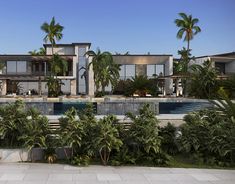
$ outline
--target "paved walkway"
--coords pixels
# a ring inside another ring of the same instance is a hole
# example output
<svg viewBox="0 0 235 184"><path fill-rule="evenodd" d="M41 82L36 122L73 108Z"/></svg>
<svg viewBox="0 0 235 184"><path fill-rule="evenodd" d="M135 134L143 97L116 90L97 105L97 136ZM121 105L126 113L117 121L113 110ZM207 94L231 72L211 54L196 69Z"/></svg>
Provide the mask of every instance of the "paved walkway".
<svg viewBox="0 0 235 184"><path fill-rule="evenodd" d="M5 164L0 163L0 184L72 184L235 184L235 170L225 170L203 169L192 169L176 168L132 167L107 167L99 166L79 167L75 167L67 165L53 164L52 165L46 164L17 163L17 164Z"/></svg>

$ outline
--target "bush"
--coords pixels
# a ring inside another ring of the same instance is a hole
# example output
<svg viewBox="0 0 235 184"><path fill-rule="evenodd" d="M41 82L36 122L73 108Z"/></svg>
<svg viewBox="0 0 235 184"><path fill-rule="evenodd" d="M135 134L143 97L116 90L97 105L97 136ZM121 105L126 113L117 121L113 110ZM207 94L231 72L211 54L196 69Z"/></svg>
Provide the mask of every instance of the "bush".
<svg viewBox="0 0 235 184"><path fill-rule="evenodd" d="M160 128L160 130L159 134L162 138L162 150L163 150L167 153L171 155L176 155L174 154L178 153L178 148L176 142L176 137L175 135L177 130L175 126L170 123L168 123L167 126L163 127Z"/></svg>
<svg viewBox="0 0 235 184"><path fill-rule="evenodd" d="M181 126L182 135L179 139L181 151L191 155L199 161L205 163L211 164L215 164L221 166L234 165L235 163L235 115L235 104L231 101L227 99L216 105L220 108L216 107L210 110L204 110L199 112L195 112L186 116L185 119L186 123Z"/></svg>
<svg viewBox="0 0 235 184"><path fill-rule="evenodd" d="M139 95L140 97L144 97L147 95L145 94L150 94L153 96L157 96L159 93L159 82L157 78L155 79L149 79L145 76L136 76L131 79L124 80L120 80L114 89L113 94L116 94L128 96L132 96L134 93Z"/></svg>
<svg viewBox="0 0 235 184"><path fill-rule="evenodd" d="M133 122L129 130L124 130L124 133L120 133L122 139L124 144L121 148L121 150L114 158L113 164L133 164L137 163L150 165L154 164L155 165L162 165L166 164L169 158L165 152L161 148L161 144L162 138L159 134L158 121L155 116L154 112L151 111L149 104L145 104L139 111L139 115L136 116L130 113L126 114ZM119 127L119 131L123 131L123 129Z"/></svg>
<svg viewBox="0 0 235 184"><path fill-rule="evenodd" d="M14 148L15 147L26 147L30 150L35 147L44 147L46 144L46 139L49 133L48 119L40 114L37 110L33 108L26 110L25 105L23 101L17 100L16 102L9 104L0 107L0 130L1 142L1 146L6 147Z"/></svg>

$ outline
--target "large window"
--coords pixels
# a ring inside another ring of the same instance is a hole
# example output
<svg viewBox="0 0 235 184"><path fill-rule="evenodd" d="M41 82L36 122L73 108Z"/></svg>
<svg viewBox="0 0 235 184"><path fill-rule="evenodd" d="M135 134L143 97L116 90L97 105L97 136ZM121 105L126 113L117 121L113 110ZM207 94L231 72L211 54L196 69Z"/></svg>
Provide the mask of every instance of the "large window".
<svg viewBox="0 0 235 184"><path fill-rule="evenodd" d="M148 77L152 77L156 75L157 76L161 75L164 76L164 72L165 74L164 69L164 65L147 65L147 75Z"/></svg>
<svg viewBox="0 0 235 184"><path fill-rule="evenodd" d="M85 56L86 50L86 48L84 47L80 47L82 48L78 48L79 61L78 66L78 93L81 94L85 94L87 93L86 88L87 88L86 84L87 70L86 71L87 67L87 60Z"/></svg>
<svg viewBox="0 0 235 184"><path fill-rule="evenodd" d="M147 76L150 77L154 76L156 73L156 65L147 65Z"/></svg>
<svg viewBox="0 0 235 184"><path fill-rule="evenodd" d="M125 75L126 79L133 77L135 77L135 65L125 65L126 68L125 69L126 74Z"/></svg>
<svg viewBox="0 0 235 184"><path fill-rule="evenodd" d="M23 74L27 72L27 62L25 61L7 61L7 73L10 74L18 74L16 73L21 74L19 73Z"/></svg>
<svg viewBox="0 0 235 184"><path fill-rule="evenodd" d="M160 75L164 76L165 72L164 71L164 65L156 65L156 75L159 76Z"/></svg>

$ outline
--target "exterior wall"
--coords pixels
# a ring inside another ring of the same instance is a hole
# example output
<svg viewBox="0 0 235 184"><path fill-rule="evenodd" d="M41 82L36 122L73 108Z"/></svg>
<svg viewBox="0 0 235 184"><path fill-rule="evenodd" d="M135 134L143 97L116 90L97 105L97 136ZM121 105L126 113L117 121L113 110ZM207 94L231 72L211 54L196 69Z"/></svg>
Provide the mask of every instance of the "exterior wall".
<svg viewBox="0 0 235 184"><path fill-rule="evenodd" d="M53 48L55 54L56 53L60 55L74 55L75 51L73 50L75 49L74 46L70 45L72 46L57 46ZM52 55L52 48L50 47L46 47L46 54L48 55Z"/></svg>
<svg viewBox="0 0 235 184"><path fill-rule="evenodd" d="M116 62L118 64L150 64L164 64L167 60L168 62L169 57L172 57L168 55L113 55L114 62Z"/></svg>
<svg viewBox="0 0 235 184"><path fill-rule="evenodd" d="M235 60L230 62L229 62L225 64L225 74L235 74Z"/></svg>
<svg viewBox="0 0 235 184"><path fill-rule="evenodd" d="M190 66L194 64L201 65L207 60L210 60L210 57L204 57L200 58L196 58L195 60L191 60L189 63L189 67Z"/></svg>
<svg viewBox="0 0 235 184"><path fill-rule="evenodd" d="M169 57L168 61L166 62L165 63L165 76L169 76L173 75L173 57L171 57L173 56ZM165 79L165 90L166 94L172 94L173 92L173 80L169 78Z"/></svg>

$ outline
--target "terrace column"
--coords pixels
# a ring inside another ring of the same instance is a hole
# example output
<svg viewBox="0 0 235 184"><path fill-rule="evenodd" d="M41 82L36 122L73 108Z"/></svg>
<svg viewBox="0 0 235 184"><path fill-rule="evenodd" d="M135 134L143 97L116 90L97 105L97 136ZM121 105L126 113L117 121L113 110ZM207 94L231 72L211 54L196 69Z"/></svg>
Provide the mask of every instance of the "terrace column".
<svg viewBox="0 0 235 184"><path fill-rule="evenodd" d="M88 79L87 83L88 87L88 95L92 97L94 96L95 89L94 82L94 76L93 67L92 64L88 70ZM92 56L88 57L88 64L92 61L92 57L90 57Z"/></svg>
<svg viewBox="0 0 235 184"><path fill-rule="evenodd" d="M1 80L2 84L1 95L6 95L7 93L7 80Z"/></svg>
<svg viewBox="0 0 235 184"><path fill-rule="evenodd" d="M75 96L77 93L76 94L77 90L77 86L76 83L77 83L75 79L71 80L70 81L70 89L71 95Z"/></svg>
<svg viewBox="0 0 235 184"><path fill-rule="evenodd" d="M165 76L169 76L173 75L173 56L170 56L168 60L167 62L166 60L165 67ZM166 95L172 94L173 92L173 80L171 78L167 78L166 80L165 78L165 89Z"/></svg>

